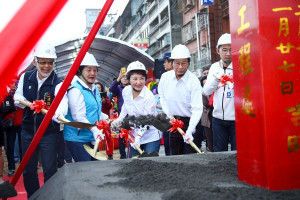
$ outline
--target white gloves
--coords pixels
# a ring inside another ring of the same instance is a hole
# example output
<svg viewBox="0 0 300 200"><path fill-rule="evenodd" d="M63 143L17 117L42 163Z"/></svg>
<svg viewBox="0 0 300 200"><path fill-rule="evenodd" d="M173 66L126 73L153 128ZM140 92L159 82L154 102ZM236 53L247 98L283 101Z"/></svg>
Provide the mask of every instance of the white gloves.
<svg viewBox="0 0 300 200"><path fill-rule="evenodd" d="M104 140L105 135L104 135L102 130L100 130L96 127L92 127L94 128L91 128L91 133L92 131L95 141L99 135L100 136L100 140Z"/></svg>
<svg viewBox="0 0 300 200"><path fill-rule="evenodd" d="M121 125L122 123L123 122L117 119L115 120L111 123L111 127L115 128L119 128Z"/></svg>
<svg viewBox="0 0 300 200"><path fill-rule="evenodd" d="M101 111L100 120L104 121L108 121L109 120L109 116L106 114L102 112Z"/></svg>
<svg viewBox="0 0 300 200"><path fill-rule="evenodd" d="M57 119L59 116L65 117L64 116L58 113L55 113L52 118L52 120L58 123L61 123L61 121Z"/></svg>
<svg viewBox="0 0 300 200"><path fill-rule="evenodd" d="M183 137L185 143L190 144L188 143L189 139L191 141L195 140L194 139L192 135L192 132L191 132L187 130L184 137L182 134L182 138Z"/></svg>
<svg viewBox="0 0 300 200"><path fill-rule="evenodd" d="M135 138L135 142L134 143L130 143L131 147L132 147L136 150L135 146L141 147L140 146L140 138L142 137L138 136L136 137Z"/></svg>
<svg viewBox="0 0 300 200"><path fill-rule="evenodd" d="M15 99L14 102L15 106L19 107L20 108L25 109L23 108L27 107L21 104L20 103L18 100L26 101L26 98L22 96L18 95L18 98L17 96L18 99Z"/></svg>
<svg viewBox="0 0 300 200"><path fill-rule="evenodd" d="M135 149L135 145L136 146L140 147L140 140L143 135L147 129L147 126L143 126L143 127L137 129L137 133L138 132L135 138L135 142L133 144L129 144Z"/></svg>

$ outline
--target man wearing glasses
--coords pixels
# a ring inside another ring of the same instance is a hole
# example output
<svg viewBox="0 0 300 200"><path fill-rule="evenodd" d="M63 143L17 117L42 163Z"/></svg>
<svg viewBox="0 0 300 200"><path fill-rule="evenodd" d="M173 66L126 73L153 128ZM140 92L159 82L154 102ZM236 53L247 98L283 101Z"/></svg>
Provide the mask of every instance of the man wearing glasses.
<svg viewBox="0 0 300 200"><path fill-rule="evenodd" d="M233 77L233 67L231 61L231 34L225 33L219 38L217 48L217 52L220 56L221 60L213 64L210 69L206 83L204 87L204 93L207 95L211 95L214 91L213 106L214 107L213 114L212 124L213 136L213 149L215 152L228 150L228 143L230 138L231 150L236 150L235 123L234 93L233 86L225 85L221 84L218 78L225 74Z"/></svg>
<svg viewBox="0 0 300 200"><path fill-rule="evenodd" d="M200 123L199 123L203 108L202 103L202 97L200 83L197 77L193 73L188 70L191 56L188 48L184 45L179 44L172 49L171 56L173 69L163 74L160 80L158 88L161 104L164 112L171 118L171 115L184 122L184 126L183 130L187 134L183 137L179 132L175 132L170 133L170 151L171 155L175 155L196 153L194 149L188 144L188 140L194 141L197 146L201 147Z"/></svg>
<svg viewBox="0 0 300 200"><path fill-rule="evenodd" d="M34 114L34 110L30 110L30 108L22 106L19 102L19 100L28 101L32 102L36 100L44 100L48 106L50 106L60 87L56 87L61 81L53 70L53 67L56 55L54 46L46 44L41 45L35 50L33 63L37 69L22 74L14 97L15 103L18 107L24 108L21 137L22 149L23 154L26 152L30 144L44 117L43 113L38 113ZM24 185L29 198L35 191L39 189L39 183L37 171L38 159L40 153L43 169L45 183L57 170L57 145L58 137L60 133L59 124L53 121L52 121L46 130L37 148L27 164L23 173L24 181Z"/></svg>

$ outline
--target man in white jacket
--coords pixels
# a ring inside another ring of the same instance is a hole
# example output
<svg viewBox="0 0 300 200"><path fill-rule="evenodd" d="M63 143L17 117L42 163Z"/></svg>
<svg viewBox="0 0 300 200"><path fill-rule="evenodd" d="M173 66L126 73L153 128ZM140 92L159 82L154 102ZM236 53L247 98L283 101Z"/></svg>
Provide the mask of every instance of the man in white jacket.
<svg viewBox="0 0 300 200"><path fill-rule="evenodd" d="M228 143L230 138L231 150L236 150L235 120L234 95L234 90L233 85L221 84L217 77L222 77L220 76L225 75L233 76L233 67L231 61L231 34L225 33L219 38L217 48L217 52L220 56L221 60L213 64L210 69L206 83L204 87L204 92L206 95L210 95L214 92L213 102L213 106L214 106L212 123L213 135L213 148L215 152L228 150Z"/></svg>

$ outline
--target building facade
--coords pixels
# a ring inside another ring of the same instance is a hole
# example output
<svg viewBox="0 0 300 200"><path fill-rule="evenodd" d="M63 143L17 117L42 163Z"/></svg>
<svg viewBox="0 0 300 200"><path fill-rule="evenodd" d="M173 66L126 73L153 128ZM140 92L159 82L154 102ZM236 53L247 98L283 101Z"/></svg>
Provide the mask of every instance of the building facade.
<svg viewBox="0 0 300 200"><path fill-rule="evenodd" d="M208 67L219 59L215 49L218 39L222 33L230 32L229 27L229 19L228 0L214 0L214 5L201 5L204 0L130 0L122 15L120 16L107 35L122 40L139 47L155 59L162 57L165 52L171 51L174 46L178 44L184 44L189 48L192 57L191 60L190 70L200 77L203 67Z"/></svg>

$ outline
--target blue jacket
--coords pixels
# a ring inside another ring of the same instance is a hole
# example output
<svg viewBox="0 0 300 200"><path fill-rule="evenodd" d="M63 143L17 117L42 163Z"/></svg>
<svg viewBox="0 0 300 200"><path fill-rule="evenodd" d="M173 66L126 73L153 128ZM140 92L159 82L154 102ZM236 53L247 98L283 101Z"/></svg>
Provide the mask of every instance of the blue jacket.
<svg viewBox="0 0 300 200"><path fill-rule="evenodd" d="M84 97L84 99L86 107L86 117L89 122L93 124L95 124L95 122L100 120L102 102L101 101L100 93L97 87L96 86L93 92L90 90L86 88L78 81L77 81L72 84L72 85L70 89L74 88L72 87L78 88ZM90 130L86 129L82 129L78 130L79 129L69 126L64 126L64 137L66 141L79 142L89 142L94 141L94 137L92 132ZM70 109L68 109L68 114L66 115L66 119L73 121Z"/></svg>
<svg viewBox="0 0 300 200"><path fill-rule="evenodd" d="M55 96L55 89L56 85L60 83L61 81L57 76L54 70L50 75L45 81L42 85L38 91L37 73L37 69L32 71L27 71L24 76L23 91L23 95L28 101L32 102L36 100L44 100L47 104L47 106L50 106ZM42 113L34 114L34 110L30 110L29 107L24 108L22 124L22 129L32 137L36 132L45 116ZM60 125L52 120L49 125L44 134L44 135L49 134L58 134Z"/></svg>
<svg viewBox="0 0 300 200"><path fill-rule="evenodd" d="M122 106L124 101L123 99L122 92L124 88L119 82L118 83L116 79L114 82L113 80L113 82L109 90L110 90L111 93L115 96L117 96L118 112L118 114L120 114Z"/></svg>

